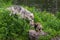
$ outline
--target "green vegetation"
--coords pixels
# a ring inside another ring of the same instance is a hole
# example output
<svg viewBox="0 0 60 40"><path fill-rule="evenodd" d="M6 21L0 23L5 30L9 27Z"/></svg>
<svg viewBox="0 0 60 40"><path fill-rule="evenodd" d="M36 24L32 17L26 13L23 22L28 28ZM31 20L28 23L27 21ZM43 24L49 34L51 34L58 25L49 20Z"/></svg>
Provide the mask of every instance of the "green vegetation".
<svg viewBox="0 0 60 40"><path fill-rule="evenodd" d="M20 40L24 40L24 39L27 40L27 38L26 37L28 36L26 35L29 29L29 25L28 25L28 22L25 20L24 19L18 18L18 16L16 15L11 16L9 15L10 12L5 10L0 10L0 40L10 40L11 39L11 40L17 40L17 38L19 38L20 37ZM23 39L23 38L25 38ZM26 36L26 37L25 36Z"/></svg>
<svg viewBox="0 0 60 40"><path fill-rule="evenodd" d="M28 21L18 18L18 16L17 15L9 16L9 14L10 12L6 10L2 9L0 11L0 40L8 40L6 39L11 40L9 39L14 40L12 39L17 40L28 40L28 31L30 28L29 23L28 25ZM60 35L60 19L57 18L57 17L50 13L44 12L35 11L35 8L34 7L30 8L25 6L25 8L26 8L32 12L34 13L35 18L35 22L40 22L43 26L44 31L48 33L48 35L46 36L40 36L40 39L43 40L48 40L57 35Z"/></svg>
<svg viewBox="0 0 60 40"><path fill-rule="evenodd" d="M11 3L12 1L11 0L5 3L5 1L0 0L0 40L28 40L28 32L30 28L29 23L26 19L24 20L20 18L16 15L9 16L10 12L4 9L7 7L13 4ZM35 7L30 7L23 5L22 6L24 7L33 13L34 13L34 18L35 16L34 21L36 22L40 22L42 25L45 32L49 34L45 36L40 36L40 39L38 40L49 40L53 37L60 35L60 14L59 16L60 13L59 11L56 15L55 15L51 13L45 12L47 11L41 12L37 11ZM2 3L1 4L1 2L2 2Z"/></svg>
<svg viewBox="0 0 60 40"><path fill-rule="evenodd" d="M56 17L54 14L46 12L47 11L41 12L35 10L37 9L33 8L28 8L27 6L27 9L34 13L35 17L35 22L40 22L42 24L44 31L48 33L48 35L46 36L42 36L41 35L40 40L49 40L53 37L60 35L60 21L59 17L60 19L59 15L60 13L57 13Z"/></svg>

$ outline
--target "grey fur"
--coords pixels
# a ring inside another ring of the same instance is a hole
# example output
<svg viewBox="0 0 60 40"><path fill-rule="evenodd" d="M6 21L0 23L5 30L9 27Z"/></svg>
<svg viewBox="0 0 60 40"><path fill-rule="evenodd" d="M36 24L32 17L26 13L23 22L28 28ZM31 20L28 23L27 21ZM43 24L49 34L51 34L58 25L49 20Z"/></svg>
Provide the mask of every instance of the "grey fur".
<svg viewBox="0 0 60 40"><path fill-rule="evenodd" d="M29 36L30 40L38 40L40 35L44 35L44 31L43 33L41 24L37 23L39 24L36 23L37 25L35 30L29 30Z"/></svg>
<svg viewBox="0 0 60 40"><path fill-rule="evenodd" d="M34 24L34 17L33 13L32 13L23 7L21 6L15 5L7 8L10 12L11 10L11 14L10 15L14 14L18 14L20 17L21 18L28 19L30 21L30 25L33 26Z"/></svg>

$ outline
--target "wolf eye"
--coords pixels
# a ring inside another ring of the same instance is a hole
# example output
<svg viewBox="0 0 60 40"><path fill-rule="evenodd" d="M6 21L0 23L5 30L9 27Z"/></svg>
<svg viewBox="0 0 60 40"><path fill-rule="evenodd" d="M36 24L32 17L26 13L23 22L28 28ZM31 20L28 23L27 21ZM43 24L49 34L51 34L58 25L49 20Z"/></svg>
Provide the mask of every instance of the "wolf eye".
<svg viewBox="0 0 60 40"><path fill-rule="evenodd" d="M30 17L32 17L31 15Z"/></svg>
<svg viewBox="0 0 60 40"><path fill-rule="evenodd" d="M41 30L40 28L39 30Z"/></svg>

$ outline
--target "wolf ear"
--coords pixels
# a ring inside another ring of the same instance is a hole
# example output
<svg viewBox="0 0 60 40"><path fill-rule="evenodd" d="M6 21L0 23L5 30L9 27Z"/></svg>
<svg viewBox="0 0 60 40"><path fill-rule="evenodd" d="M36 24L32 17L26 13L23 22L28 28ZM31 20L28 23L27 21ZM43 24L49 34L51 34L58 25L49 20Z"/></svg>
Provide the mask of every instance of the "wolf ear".
<svg viewBox="0 0 60 40"><path fill-rule="evenodd" d="M34 24L34 28L36 29L38 25L39 24Z"/></svg>

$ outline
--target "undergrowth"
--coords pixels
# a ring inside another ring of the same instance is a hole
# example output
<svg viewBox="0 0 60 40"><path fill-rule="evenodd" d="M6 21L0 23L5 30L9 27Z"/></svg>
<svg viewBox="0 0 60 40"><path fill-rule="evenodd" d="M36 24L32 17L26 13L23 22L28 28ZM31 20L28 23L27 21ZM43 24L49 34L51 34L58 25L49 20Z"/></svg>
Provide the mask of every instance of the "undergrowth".
<svg viewBox="0 0 60 40"><path fill-rule="evenodd" d="M10 15L9 16L10 12L4 9L1 8L5 8L11 5L11 4L10 2L8 6L8 4L6 5L7 4L3 5L5 4L0 4L1 5L0 8L0 40L29 40L28 37L28 30L30 30L30 27L28 21L27 21L23 19L17 17L19 16L15 15L11 16ZM44 30L42 31L44 31L49 35L44 36L40 36L39 40L51 40L51 38L56 36L59 35L60 35L60 16L59 15L60 13L57 13L57 15L55 15L51 13L45 12L47 11L41 12L39 11L34 7L22 6L32 12L34 15L34 21L36 22L40 22L42 25ZM1 3L1 0L0 1Z"/></svg>

